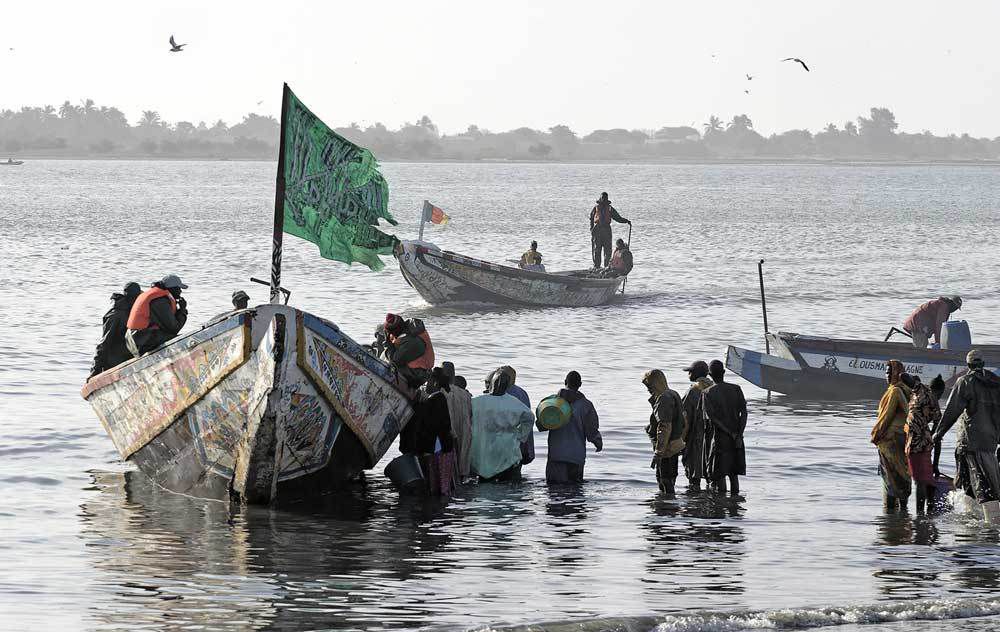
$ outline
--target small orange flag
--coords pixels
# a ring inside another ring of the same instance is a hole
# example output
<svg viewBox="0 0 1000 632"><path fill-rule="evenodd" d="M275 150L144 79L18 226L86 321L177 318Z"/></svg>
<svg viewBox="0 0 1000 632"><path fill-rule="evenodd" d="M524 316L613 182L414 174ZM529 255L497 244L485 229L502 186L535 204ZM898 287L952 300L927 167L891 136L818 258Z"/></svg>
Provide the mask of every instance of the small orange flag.
<svg viewBox="0 0 1000 632"><path fill-rule="evenodd" d="M442 225L447 223L451 218L440 208L425 200L423 208L423 217L424 221L429 221L434 224Z"/></svg>

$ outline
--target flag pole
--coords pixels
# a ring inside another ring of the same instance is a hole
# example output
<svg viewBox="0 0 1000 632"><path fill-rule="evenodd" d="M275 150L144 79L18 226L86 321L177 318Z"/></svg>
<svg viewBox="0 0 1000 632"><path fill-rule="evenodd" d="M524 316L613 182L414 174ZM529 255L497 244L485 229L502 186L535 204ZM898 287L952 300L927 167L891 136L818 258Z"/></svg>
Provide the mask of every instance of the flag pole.
<svg viewBox="0 0 1000 632"><path fill-rule="evenodd" d="M421 212L421 217L418 236L418 241L423 241L424 229L424 225L426 221L426 212L427 206L429 202L425 199Z"/></svg>
<svg viewBox="0 0 1000 632"><path fill-rule="evenodd" d="M272 238L272 254L270 288L270 304L280 304L280 292L283 234L285 186L285 141L286 131L285 126L288 110L290 89L284 82L282 100L278 159L275 192L275 199Z"/></svg>

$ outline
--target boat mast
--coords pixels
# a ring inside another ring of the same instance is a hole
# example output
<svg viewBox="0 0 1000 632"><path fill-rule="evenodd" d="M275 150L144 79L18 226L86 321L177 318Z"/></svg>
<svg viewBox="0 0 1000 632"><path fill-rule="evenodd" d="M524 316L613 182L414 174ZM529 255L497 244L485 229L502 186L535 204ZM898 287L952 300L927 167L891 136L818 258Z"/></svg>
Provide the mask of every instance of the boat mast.
<svg viewBox="0 0 1000 632"><path fill-rule="evenodd" d="M425 223L427 220L427 209L429 205L429 201L424 199L424 203L421 212L421 217L419 226L418 241L423 241L424 227Z"/></svg>
<svg viewBox="0 0 1000 632"><path fill-rule="evenodd" d="M284 213L285 181L284 169L285 165L285 141L286 131L285 127L288 110L290 91L286 82L283 86L280 129L279 150L276 179L272 242L272 254L270 288L270 304L280 304L280 291Z"/></svg>

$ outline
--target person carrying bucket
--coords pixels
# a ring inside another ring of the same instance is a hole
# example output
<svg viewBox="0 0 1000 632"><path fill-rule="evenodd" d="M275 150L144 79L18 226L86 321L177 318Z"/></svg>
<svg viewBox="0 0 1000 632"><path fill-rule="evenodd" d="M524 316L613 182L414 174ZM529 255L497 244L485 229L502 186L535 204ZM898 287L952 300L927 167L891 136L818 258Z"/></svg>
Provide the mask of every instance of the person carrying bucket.
<svg viewBox="0 0 1000 632"><path fill-rule="evenodd" d="M593 404L579 390L582 384L582 379L578 371L570 371L565 378L564 387L555 398L547 398L538 405L536 426L539 430L548 433L548 454L546 466L546 482L552 484L583 483L584 468L586 460L586 445L588 441L594 445L596 453L603 450L603 438L599 429L599 416ZM561 399L570 408L557 423L548 423L544 409L552 399Z"/></svg>

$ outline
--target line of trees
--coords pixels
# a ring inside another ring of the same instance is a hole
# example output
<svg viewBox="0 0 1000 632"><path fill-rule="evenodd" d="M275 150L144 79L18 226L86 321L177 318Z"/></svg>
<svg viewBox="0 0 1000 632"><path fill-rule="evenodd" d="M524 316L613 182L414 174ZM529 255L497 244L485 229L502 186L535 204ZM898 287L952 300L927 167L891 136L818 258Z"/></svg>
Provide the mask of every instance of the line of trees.
<svg viewBox="0 0 1000 632"><path fill-rule="evenodd" d="M580 136L564 124L537 131L527 127L496 133L471 125L461 134L442 134L428 116L393 130L378 122L363 128L356 123L336 129L340 134L372 150L379 159L442 160L700 160L727 159L1000 160L1000 137L989 139L968 136L899 133L895 116L888 108L871 108L869 115L838 125L832 122L817 134L805 129L794 129L765 137L756 131L749 116L740 113L727 122L713 114L699 129L691 126L663 127L657 130L602 129ZM240 123L230 126L221 120L211 124L182 121L170 125L154 110L145 111L134 125L115 107L97 106L90 98L77 106L67 101L60 107L31 107L0 112L0 148L8 155L275 159L280 124L274 117L250 113Z"/></svg>

